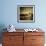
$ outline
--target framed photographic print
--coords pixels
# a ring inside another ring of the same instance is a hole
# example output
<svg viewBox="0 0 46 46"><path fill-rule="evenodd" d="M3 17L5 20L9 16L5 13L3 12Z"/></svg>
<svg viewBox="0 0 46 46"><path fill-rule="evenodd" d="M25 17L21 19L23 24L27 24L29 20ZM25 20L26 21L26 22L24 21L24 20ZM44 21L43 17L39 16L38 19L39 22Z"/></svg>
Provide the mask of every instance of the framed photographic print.
<svg viewBox="0 0 46 46"><path fill-rule="evenodd" d="M35 5L18 5L17 8L17 21L19 22L23 22L21 23L25 22L23 23L35 22Z"/></svg>

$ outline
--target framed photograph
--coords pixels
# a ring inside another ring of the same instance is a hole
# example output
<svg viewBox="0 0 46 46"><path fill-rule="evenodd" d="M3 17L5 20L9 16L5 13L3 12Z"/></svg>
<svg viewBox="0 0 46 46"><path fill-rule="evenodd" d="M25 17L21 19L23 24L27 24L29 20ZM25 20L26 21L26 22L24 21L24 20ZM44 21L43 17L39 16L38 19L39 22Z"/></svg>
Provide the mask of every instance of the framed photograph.
<svg viewBox="0 0 46 46"><path fill-rule="evenodd" d="M25 22L23 23L30 23L28 22L32 23L30 22L35 22L35 5L18 5L17 8L17 21L19 22L23 22L21 23Z"/></svg>

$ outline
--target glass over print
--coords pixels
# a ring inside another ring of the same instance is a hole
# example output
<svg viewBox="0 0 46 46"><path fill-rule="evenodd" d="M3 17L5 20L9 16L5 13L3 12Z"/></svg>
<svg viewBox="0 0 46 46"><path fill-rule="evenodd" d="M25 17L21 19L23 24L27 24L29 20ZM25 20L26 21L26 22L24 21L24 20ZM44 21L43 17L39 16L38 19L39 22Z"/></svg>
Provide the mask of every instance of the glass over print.
<svg viewBox="0 0 46 46"><path fill-rule="evenodd" d="M18 5L17 8L17 21L20 22L34 22L35 20L35 5Z"/></svg>

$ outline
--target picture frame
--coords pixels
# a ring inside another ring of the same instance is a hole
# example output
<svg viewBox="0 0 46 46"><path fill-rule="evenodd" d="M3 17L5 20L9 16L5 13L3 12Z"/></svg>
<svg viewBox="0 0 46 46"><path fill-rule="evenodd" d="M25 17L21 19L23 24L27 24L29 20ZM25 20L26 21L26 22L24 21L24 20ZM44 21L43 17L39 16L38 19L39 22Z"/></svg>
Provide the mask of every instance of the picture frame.
<svg viewBox="0 0 46 46"><path fill-rule="evenodd" d="M17 22L26 23L31 23L35 22L35 5L18 5L17 8Z"/></svg>

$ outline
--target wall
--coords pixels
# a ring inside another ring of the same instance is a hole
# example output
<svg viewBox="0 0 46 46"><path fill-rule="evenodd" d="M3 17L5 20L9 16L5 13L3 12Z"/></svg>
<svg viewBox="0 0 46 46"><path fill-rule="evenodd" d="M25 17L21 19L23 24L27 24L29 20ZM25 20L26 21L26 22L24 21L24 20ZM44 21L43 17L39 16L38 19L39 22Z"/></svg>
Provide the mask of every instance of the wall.
<svg viewBox="0 0 46 46"><path fill-rule="evenodd" d="M45 11L46 7L45 3L46 5L46 0L1 0L1 9L0 22L0 26L2 23L3 27L5 25L6 26L10 24L12 24L17 28L28 28L31 27L29 28L34 27L41 27L46 28L46 9ZM35 22L33 23L18 23L17 20L17 5L35 5Z"/></svg>

